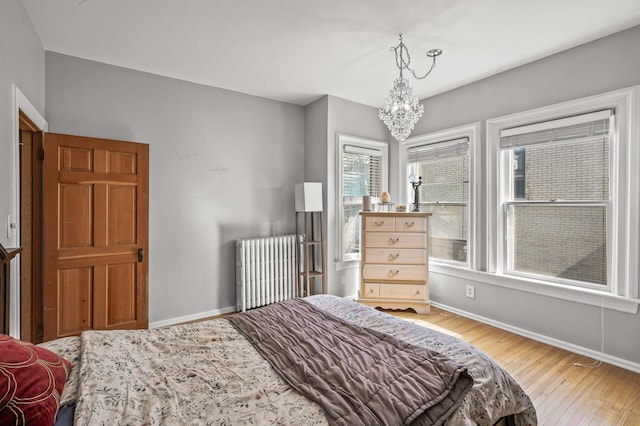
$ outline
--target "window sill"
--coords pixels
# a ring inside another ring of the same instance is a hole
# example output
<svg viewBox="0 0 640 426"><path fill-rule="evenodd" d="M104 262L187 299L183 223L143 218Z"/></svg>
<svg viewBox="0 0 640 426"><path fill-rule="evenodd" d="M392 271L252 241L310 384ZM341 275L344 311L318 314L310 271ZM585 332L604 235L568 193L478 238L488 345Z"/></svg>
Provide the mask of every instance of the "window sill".
<svg viewBox="0 0 640 426"><path fill-rule="evenodd" d="M447 264L430 264L430 272L479 282L483 283L560 299L614 310L637 315L640 299L634 299L594 290L570 287L563 285L501 274L490 273L481 271L475 271Z"/></svg>

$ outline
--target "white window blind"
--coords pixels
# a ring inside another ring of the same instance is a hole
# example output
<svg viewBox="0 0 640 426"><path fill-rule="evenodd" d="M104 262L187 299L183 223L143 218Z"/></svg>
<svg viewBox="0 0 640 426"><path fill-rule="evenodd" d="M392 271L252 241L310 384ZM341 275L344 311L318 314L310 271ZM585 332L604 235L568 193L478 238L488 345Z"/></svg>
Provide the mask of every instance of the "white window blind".
<svg viewBox="0 0 640 426"><path fill-rule="evenodd" d="M415 146L408 149L407 152L409 162L412 163L455 157L468 153L469 149L469 139L467 137L446 141Z"/></svg>
<svg viewBox="0 0 640 426"><path fill-rule="evenodd" d="M344 145L343 160L343 197L368 195L373 196L379 196L381 191L381 180L382 152L379 150L349 145Z"/></svg>
<svg viewBox="0 0 640 426"><path fill-rule="evenodd" d="M507 129L501 130L501 140L500 144L502 149L522 147L536 144L551 143L574 142L580 139L584 139L608 137L611 118L613 115L613 110L603 110L595 112L539 123Z"/></svg>

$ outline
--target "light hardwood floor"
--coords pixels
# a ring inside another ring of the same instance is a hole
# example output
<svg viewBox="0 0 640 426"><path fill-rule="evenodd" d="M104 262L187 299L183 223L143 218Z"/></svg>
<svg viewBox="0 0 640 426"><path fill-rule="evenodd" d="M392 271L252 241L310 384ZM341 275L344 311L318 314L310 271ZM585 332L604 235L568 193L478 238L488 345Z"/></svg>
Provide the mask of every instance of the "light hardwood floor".
<svg viewBox="0 0 640 426"><path fill-rule="evenodd" d="M421 315L411 311L384 311L397 317L453 335L474 345L489 355L517 380L530 397L536 408L539 425L599 425L640 425L640 374L604 363L591 367L578 367L573 363L592 364L594 360L487 325L432 306L430 315Z"/></svg>

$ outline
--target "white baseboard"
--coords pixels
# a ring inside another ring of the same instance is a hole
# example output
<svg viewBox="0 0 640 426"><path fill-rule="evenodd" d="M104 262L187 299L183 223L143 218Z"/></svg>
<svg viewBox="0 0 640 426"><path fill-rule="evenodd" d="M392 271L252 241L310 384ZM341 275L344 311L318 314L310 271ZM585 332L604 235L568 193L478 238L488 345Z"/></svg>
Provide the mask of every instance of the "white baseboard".
<svg viewBox="0 0 640 426"><path fill-rule="evenodd" d="M432 301L430 302L434 306L457 314L501 329L544 343L581 355L587 356L640 374L640 364L604 353L540 334L491 319Z"/></svg>
<svg viewBox="0 0 640 426"><path fill-rule="evenodd" d="M219 315L235 312L237 307L233 306L223 308L189 315L153 322L148 325L150 329L156 328L188 322L195 321Z"/></svg>
<svg viewBox="0 0 640 426"><path fill-rule="evenodd" d="M157 328L166 326L179 324L187 322L200 320L202 319L229 313L237 312L237 308L238 307L234 306L227 307L213 310L169 319L153 322L149 324L149 329ZM343 296L346 298L353 300L357 300L357 295L356 294L349 296Z"/></svg>

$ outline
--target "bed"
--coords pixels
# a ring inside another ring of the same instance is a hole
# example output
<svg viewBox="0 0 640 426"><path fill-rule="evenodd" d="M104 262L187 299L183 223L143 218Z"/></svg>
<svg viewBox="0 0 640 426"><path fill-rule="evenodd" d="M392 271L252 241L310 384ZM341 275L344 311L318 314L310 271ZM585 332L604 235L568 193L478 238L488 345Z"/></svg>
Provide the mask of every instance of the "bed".
<svg viewBox="0 0 640 426"><path fill-rule="evenodd" d="M61 395L56 424L99 425L128 424L207 424L246 425L280 424L301 425L348 424L329 420L320 404L300 394L289 382L276 372L274 368L233 324L229 317L149 330L87 331L80 336L60 339L38 345L64 357L70 364L70 371ZM415 347L425 348L455 363L472 378L472 386L439 424L460 425L492 425L496 424L533 425L537 423L535 410L529 398L515 380L488 356L468 343L434 330L425 328L346 299L327 295L318 295L305 298L306 303L349 324L392 336Z"/></svg>

